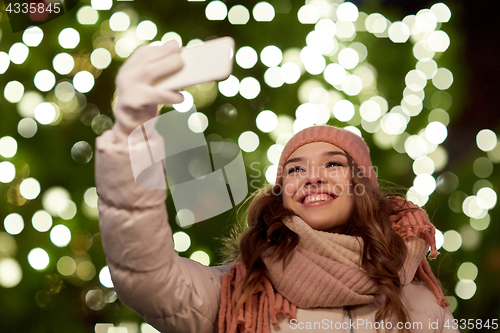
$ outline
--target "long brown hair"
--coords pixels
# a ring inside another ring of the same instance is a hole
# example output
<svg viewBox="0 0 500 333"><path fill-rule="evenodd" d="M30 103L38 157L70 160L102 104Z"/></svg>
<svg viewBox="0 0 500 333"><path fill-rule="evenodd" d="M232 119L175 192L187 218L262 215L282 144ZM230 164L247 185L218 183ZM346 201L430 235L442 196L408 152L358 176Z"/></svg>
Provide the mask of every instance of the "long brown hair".
<svg viewBox="0 0 500 333"><path fill-rule="evenodd" d="M403 196L396 194L386 194L373 185L372 181L363 175L350 156L347 153L349 168L352 172L352 184L354 189L359 188L363 189L362 194L355 191L354 200L355 207L351 220L344 228L343 233L349 235L360 237L363 241L361 268L373 279L379 288L382 298L382 303L375 316L376 321L396 319L396 322L408 323L408 315L401 298L402 285L398 273L403 266L407 255L407 248L402 238L392 229L389 217L394 213L391 199ZM239 286L239 291L244 291L237 305L237 309L241 308L247 298L251 296L262 281L266 267L260 256L267 249L275 245L275 253L285 264L286 260L299 241L299 236L285 225L281 219L286 216L294 215L293 211L284 207L283 202L281 184L265 186L255 193L245 214L246 219L235 228L231 237L224 240L226 259L224 263L230 263L239 255L242 262L247 267L247 272Z"/></svg>

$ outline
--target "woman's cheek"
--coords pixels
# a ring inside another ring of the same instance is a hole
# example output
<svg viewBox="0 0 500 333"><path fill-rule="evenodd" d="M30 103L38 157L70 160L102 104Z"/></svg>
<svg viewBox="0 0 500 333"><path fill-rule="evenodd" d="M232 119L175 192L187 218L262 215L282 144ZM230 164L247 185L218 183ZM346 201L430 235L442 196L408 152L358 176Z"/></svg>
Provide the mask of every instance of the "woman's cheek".
<svg viewBox="0 0 500 333"><path fill-rule="evenodd" d="M283 192L282 194L284 199L284 203L285 207L289 207L293 200L293 197L296 192L297 188L297 186L294 182L288 181L284 181L283 186Z"/></svg>
<svg viewBox="0 0 500 333"><path fill-rule="evenodd" d="M283 196L284 198L293 199L293 197L297 191L298 185L297 187L296 181L290 180L291 181L286 181L284 182L283 191Z"/></svg>

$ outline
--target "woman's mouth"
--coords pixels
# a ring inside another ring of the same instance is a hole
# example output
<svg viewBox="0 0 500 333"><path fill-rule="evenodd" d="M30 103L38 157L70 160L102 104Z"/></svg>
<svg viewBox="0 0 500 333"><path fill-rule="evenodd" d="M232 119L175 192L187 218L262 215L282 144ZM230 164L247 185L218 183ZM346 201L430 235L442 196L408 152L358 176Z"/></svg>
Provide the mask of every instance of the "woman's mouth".
<svg viewBox="0 0 500 333"><path fill-rule="evenodd" d="M313 194L305 196L303 200L302 201L303 204L307 204L320 202L331 201L335 199L336 198L335 196L324 193L320 194Z"/></svg>

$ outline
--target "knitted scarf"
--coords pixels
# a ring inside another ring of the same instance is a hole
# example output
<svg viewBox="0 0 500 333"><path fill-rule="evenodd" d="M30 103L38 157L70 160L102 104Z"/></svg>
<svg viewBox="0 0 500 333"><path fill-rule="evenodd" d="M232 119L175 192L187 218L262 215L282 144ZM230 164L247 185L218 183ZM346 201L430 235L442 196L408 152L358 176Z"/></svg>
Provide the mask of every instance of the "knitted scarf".
<svg viewBox="0 0 500 333"><path fill-rule="evenodd" d="M266 276L253 294L246 301L238 313L234 313L236 305L243 294L235 292L246 273L246 266L238 258L230 271L222 277L221 302L219 313L219 333L266 333L270 332L270 322L274 327L278 326L278 316L285 316L296 320L296 308L335 307L373 303L378 292L376 284L361 268L361 258L363 243L362 238L314 230L298 216L283 218L284 225L299 235L299 243L290 255L284 269L283 262L273 257L273 247L266 250L261 257L266 266ZM429 258L434 259L437 254L434 237L435 228L429 221L427 214L419 207L408 201L401 207L401 199L393 202L396 213L390 217L393 228L405 241L408 249L407 258L399 275L403 285L411 283L415 274L419 276L436 296L440 305L444 307L449 306L439 285L430 268L425 256L430 246L431 250Z"/></svg>

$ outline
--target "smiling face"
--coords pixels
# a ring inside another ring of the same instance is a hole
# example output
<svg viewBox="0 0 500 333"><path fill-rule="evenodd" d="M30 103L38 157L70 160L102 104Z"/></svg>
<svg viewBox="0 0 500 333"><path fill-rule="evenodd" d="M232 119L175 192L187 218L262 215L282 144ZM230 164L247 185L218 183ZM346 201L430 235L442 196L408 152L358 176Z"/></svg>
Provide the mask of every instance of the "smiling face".
<svg viewBox="0 0 500 333"><path fill-rule="evenodd" d="M316 142L301 146L293 153L285 163L283 169L283 202L285 207L293 211L314 229L324 231L340 233L351 218L354 207L354 203L352 179L347 157L343 150L332 144L324 142Z"/></svg>

